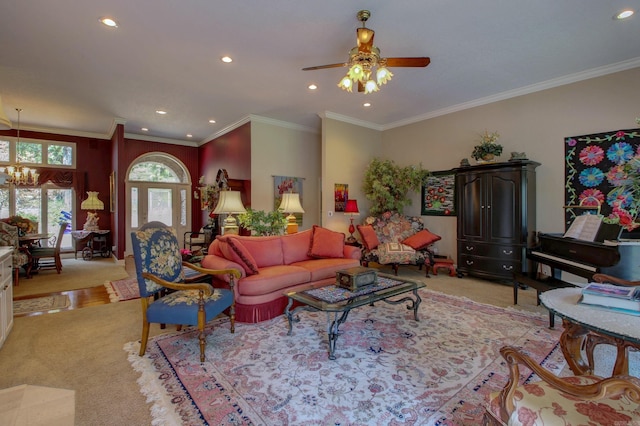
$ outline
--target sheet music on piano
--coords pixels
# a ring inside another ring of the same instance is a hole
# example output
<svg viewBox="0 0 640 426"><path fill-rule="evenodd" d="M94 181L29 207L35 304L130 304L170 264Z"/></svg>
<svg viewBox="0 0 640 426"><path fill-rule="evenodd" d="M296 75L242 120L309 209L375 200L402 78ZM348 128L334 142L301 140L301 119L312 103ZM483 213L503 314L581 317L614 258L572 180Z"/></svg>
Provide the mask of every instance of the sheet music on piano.
<svg viewBox="0 0 640 426"><path fill-rule="evenodd" d="M621 225L605 223L602 215L585 214L577 217L575 219L565 234L564 237L586 241L603 243L613 245L617 244L622 230Z"/></svg>

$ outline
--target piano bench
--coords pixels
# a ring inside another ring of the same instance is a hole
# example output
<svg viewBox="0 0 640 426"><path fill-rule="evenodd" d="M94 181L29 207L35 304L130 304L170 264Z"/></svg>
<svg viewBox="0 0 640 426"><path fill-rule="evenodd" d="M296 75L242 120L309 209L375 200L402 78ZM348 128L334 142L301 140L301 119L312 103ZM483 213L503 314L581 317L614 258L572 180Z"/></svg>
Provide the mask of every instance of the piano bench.
<svg viewBox="0 0 640 426"><path fill-rule="evenodd" d="M448 270L451 277L456 276L456 272L453 259L447 258L435 257L433 266L427 265L426 268L426 276L429 277L429 268L431 267L434 275L438 275L438 270L441 268Z"/></svg>

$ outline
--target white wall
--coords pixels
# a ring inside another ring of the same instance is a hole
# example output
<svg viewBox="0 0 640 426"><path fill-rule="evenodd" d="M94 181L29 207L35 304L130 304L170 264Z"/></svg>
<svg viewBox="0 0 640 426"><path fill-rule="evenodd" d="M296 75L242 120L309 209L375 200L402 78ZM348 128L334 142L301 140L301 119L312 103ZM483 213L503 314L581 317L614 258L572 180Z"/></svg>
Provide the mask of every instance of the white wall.
<svg viewBox="0 0 640 426"><path fill-rule="evenodd" d="M458 167L462 158L469 158L471 164L475 163L470 154L477 143L477 135L485 130L497 131L501 134L500 142L504 148L500 161L508 161L511 151L526 152L529 159L542 163L537 169L537 230L544 232L564 232L564 138L574 136L623 129L636 128L635 117L640 116L640 68L629 70L538 92L450 114L382 132L380 157L391 159L402 165L422 163L425 168L435 171ZM440 253L456 256L456 219L447 217L425 216L424 220L428 228L444 238L436 244ZM420 194L414 194L413 205L404 211L408 214L420 214Z"/></svg>
<svg viewBox="0 0 640 426"><path fill-rule="evenodd" d="M318 184L320 173L320 156L321 148L320 135L298 127L284 123L252 116L251 129L251 205L254 210L263 210L269 212L274 210L274 176L287 176L303 178L302 204L305 211L303 218L303 224L300 230L311 228L315 224L320 223L320 193Z"/></svg>
<svg viewBox="0 0 640 426"><path fill-rule="evenodd" d="M360 224L368 212L371 203L365 198L362 188L364 172L370 161L375 157L380 155L382 134L378 131L322 116L322 208L320 224L327 228L347 234L350 221L348 216L343 213L336 213L329 216L330 212L334 213L334 184L348 184L349 198L357 200L361 215L354 218L354 224ZM354 236L358 237L357 230Z"/></svg>

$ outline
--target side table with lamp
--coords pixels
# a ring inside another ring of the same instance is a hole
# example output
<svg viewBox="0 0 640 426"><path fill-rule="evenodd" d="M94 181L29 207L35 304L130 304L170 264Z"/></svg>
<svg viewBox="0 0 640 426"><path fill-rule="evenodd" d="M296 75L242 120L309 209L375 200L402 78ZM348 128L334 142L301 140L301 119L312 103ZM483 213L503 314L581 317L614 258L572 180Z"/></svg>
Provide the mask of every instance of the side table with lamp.
<svg viewBox="0 0 640 426"><path fill-rule="evenodd" d="M353 199L348 199L345 207L344 214L350 216L350 224L348 229L350 234L351 235L345 239L345 244L355 246L361 246L356 239L353 234L355 231L355 227L353 223L354 218L353 217L360 214L358 209L357 200Z"/></svg>
<svg viewBox="0 0 640 426"><path fill-rule="evenodd" d="M301 204L300 199L298 193L283 193L282 196L282 200L278 210L282 211L283 213L288 214L287 219L287 226L286 230L287 234L292 234L298 232L298 228L297 219L294 213L303 213L305 212Z"/></svg>

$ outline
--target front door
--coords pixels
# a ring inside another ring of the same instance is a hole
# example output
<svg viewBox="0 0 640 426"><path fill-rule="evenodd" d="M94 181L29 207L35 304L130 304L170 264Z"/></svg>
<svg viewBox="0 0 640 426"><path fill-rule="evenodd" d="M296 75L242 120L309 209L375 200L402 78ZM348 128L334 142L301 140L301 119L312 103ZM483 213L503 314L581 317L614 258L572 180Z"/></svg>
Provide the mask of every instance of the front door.
<svg viewBox="0 0 640 426"><path fill-rule="evenodd" d="M161 222L176 229L180 244L183 245L184 233L190 230L189 218L191 217L190 206L187 199L189 185L172 183L156 182L128 182L126 186L127 194L127 215L126 228L127 242L125 254L132 254L130 233L146 223L156 221Z"/></svg>

